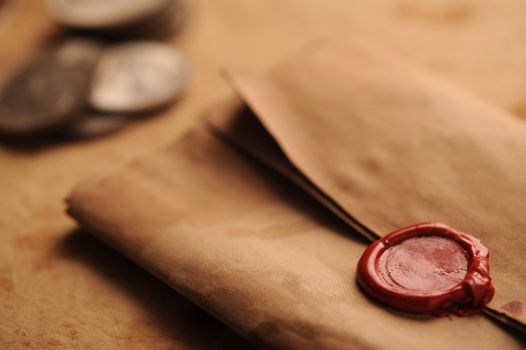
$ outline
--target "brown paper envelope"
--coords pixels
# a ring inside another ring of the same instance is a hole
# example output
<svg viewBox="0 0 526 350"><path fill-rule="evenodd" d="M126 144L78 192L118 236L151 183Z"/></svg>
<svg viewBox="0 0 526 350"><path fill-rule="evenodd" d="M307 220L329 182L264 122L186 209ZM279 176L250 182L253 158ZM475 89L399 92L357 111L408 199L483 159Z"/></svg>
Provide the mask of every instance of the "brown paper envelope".
<svg viewBox="0 0 526 350"><path fill-rule="evenodd" d="M356 38L317 42L264 75L254 77L234 76L234 83L238 92L256 113L296 171L318 191L336 202L331 209L342 210L363 226L378 234L383 235L403 226L426 221L442 222L479 237L490 250L492 275L497 293L489 306L524 323L526 319L521 307L526 301L526 214L526 125L510 115L471 96L377 48L371 46ZM248 144L247 149L258 148Z"/></svg>
<svg viewBox="0 0 526 350"><path fill-rule="evenodd" d="M445 318L412 317L387 310L366 298L355 283L355 265L367 243L344 225L334 220L334 216L293 185L250 160L206 132L199 129L165 150L133 163L120 170L98 176L78 187L69 199L69 211L81 225L165 281L180 293L199 305L256 344L264 347L286 349L442 349L446 348L479 349L485 346L510 349L520 348L522 343L482 316Z"/></svg>

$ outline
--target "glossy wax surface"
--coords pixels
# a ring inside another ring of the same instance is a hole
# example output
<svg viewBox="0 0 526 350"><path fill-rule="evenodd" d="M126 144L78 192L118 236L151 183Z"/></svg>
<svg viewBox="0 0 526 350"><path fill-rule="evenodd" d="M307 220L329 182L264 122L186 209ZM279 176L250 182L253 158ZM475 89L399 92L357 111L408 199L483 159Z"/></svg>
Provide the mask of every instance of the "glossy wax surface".
<svg viewBox="0 0 526 350"><path fill-rule="evenodd" d="M495 292L489 272L489 251L479 240L472 236L440 223L421 223L397 230L372 243L364 252L357 266L357 279L363 289L373 298L385 304L400 310L413 313L431 313L437 315L453 314L466 315L480 311L492 298Z"/></svg>
<svg viewBox="0 0 526 350"><path fill-rule="evenodd" d="M378 272L386 283L396 288L398 287L423 293L434 293L451 289L462 281L467 273L469 258L466 251L457 243L447 238L436 236L413 237L385 251L379 258L377 265Z"/></svg>

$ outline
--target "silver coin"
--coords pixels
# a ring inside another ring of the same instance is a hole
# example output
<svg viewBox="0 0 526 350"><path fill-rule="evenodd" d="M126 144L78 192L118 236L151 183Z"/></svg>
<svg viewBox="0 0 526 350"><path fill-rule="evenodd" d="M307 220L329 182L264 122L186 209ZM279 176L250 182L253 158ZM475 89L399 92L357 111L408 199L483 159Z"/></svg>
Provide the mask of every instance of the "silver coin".
<svg viewBox="0 0 526 350"><path fill-rule="evenodd" d="M158 13L164 8L170 4L171 0L47 0L46 4L48 14L52 19L61 24L70 27L82 29L100 29L126 25Z"/></svg>
<svg viewBox="0 0 526 350"><path fill-rule="evenodd" d="M8 81L0 95L0 132L13 135L31 134L54 128L67 123L76 117L77 113L86 105L90 89L90 83L93 71L101 53L101 47L94 42L82 39L72 39L61 43L47 50L25 66Z"/></svg>
<svg viewBox="0 0 526 350"><path fill-rule="evenodd" d="M128 117L122 115L104 114L92 112L85 112L81 117L61 130L61 134L76 139L89 139L104 136L122 129L129 121Z"/></svg>
<svg viewBox="0 0 526 350"><path fill-rule="evenodd" d="M150 41L138 41L115 46L104 53L95 71L89 102L92 108L103 112L120 113L132 113L148 111L168 104L180 94L186 85L188 76L188 66L179 51L166 44Z"/></svg>

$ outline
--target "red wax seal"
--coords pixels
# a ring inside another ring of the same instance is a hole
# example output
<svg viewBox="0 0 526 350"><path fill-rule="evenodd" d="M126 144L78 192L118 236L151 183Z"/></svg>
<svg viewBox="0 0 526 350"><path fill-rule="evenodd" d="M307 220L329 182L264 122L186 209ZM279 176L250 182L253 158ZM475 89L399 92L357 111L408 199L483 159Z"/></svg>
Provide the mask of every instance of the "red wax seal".
<svg viewBox="0 0 526 350"><path fill-rule="evenodd" d="M489 273L489 251L476 237L457 231L443 224L435 223L422 223L398 230L376 241L367 248L358 263L357 272L358 282L369 295L385 304L402 311L414 313L430 313L438 315L452 313L463 315L478 311L493 298L494 290Z"/></svg>

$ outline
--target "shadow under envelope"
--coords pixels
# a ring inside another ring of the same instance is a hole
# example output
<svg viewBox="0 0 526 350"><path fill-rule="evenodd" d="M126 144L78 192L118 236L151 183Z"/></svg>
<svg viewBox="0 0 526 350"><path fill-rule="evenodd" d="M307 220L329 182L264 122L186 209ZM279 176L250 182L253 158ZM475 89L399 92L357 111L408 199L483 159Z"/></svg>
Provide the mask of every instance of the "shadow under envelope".
<svg viewBox="0 0 526 350"><path fill-rule="evenodd" d="M249 349L253 347L226 326L174 291L152 275L134 264L95 238L80 230L75 230L66 236L56 245L56 250L60 255L87 265L102 276L109 284L113 284L129 296L160 329L174 339L174 344L184 344L187 348L204 349Z"/></svg>

